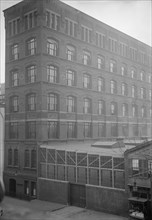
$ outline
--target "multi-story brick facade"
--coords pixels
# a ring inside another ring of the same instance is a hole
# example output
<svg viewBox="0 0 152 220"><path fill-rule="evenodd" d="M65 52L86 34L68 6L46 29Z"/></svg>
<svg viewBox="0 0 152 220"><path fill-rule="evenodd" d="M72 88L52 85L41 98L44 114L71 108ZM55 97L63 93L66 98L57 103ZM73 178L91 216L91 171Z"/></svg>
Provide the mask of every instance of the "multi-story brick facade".
<svg viewBox="0 0 152 220"><path fill-rule="evenodd" d="M24 189L30 188L30 195L35 196L36 180L37 146L42 142L95 139L117 138L130 137L130 138L143 137L150 138L152 133L151 126L152 109L151 102L152 97L151 52L151 48L147 45L67 5L59 1L48 0L38 1L34 0L30 1L26 0L4 11L6 32L6 116L5 125L6 129L5 140L5 172L4 172L6 187L6 191L10 193L25 194ZM16 184L19 186L16 191Z"/></svg>

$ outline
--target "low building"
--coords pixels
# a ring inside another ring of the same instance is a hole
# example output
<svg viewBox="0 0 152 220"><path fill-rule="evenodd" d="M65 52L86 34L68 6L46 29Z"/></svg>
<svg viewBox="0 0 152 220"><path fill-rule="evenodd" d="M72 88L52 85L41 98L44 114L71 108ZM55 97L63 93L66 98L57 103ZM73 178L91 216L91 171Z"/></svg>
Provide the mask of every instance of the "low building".
<svg viewBox="0 0 152 220"><path fill-rule="evenodd" d="M128 215L128 201L127 194L125 190L125 180L124 157L124 152L134 146L126 145L122 142L95 142L87 141L85 142L76 142L60 143L58 142L47 145L45 144L40 146L39 151L39 155L38 162L39 160L38 175L38 198L44 200L79 206L102 211L109 212L121 215Z"/></svg>
<svg viewBox="0 0 152 220"><path fill-rule="evenodd" d="M152 158L152 141L147 141L149 142L144 142L138 145L134 148L130 149L125 152L125 175L126 179L125 180L126 184L126 188L128 192L129 207L131 210L131 215L138 211L139 212L145 212L147 216L148 215L149 215L149 219L151 219L150 214L150 210L152 210Z"/></svg>

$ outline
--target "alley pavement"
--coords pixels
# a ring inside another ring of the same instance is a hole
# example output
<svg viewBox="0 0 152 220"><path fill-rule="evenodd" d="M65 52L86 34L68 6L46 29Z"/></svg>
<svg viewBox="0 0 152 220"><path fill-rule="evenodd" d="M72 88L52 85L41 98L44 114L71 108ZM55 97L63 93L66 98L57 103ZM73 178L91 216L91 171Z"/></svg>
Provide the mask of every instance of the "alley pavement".
<svg viewBox="0 0 152 220"><path fill-rule="evenodd" d="M129 219L121 216L119 216L105 213L78 207L72 206L68 206L61 204L37 200L28 201L20 200L15 198L5 197L1 205L2 206L4 210L4 214L0 219L3 220L125 220Z"/></svg>

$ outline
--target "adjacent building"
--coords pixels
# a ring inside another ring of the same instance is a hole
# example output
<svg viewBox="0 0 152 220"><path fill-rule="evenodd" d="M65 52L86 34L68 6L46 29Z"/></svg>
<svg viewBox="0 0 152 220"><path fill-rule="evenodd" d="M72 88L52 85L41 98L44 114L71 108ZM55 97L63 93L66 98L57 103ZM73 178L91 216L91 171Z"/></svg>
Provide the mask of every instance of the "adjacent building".
<svg viewBox="0 0 152 220"><path fill-rule="evenodd" d="M150 138L152 134L152 98L151 47L103 23L71 7L60 1L48 0L39 1L37 0L25 0L5 10L6 46L6 72L5 76L6 82L5 155L5 163L4 178L6 187L6 191L9 195L13 195L21 197L36 198L39 191L37 184L39 157L37 149L41 146L46 145L55 146L54 142L61 144L70 142L72 147L75 143L79 143L80 150L85 141L108 140L112 140L128 138L133 139L146 138Z"/></svg>

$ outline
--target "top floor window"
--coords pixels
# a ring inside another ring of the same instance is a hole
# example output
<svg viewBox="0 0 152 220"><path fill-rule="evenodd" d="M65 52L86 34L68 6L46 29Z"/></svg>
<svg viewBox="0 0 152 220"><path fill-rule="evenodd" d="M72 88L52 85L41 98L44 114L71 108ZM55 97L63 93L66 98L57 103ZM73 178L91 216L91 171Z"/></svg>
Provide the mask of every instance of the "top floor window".
<svg viewBox="0 0 152 220"><path fill-rule="evenodd" d="M127 53L128 49L128 48L127 44L120 42L120 55L124 57L128 57L127 56L128 51Z"/></svg>
<svg viewBox="0 0 152 220"><path fill-rule="evenodd" d="M8 30L9 36L13 36L19 33L20 33L20 18L16 18L8 22Z"/></svg>
<svg viewBox="0 0 152 220"><path fill-rule="evenodd" d="M91 53L89 51L85 51L84 49L83 54L83 64L86 65L90 65L91 63Z"/></svg>
<svg viewBox="0 0 152 220"><path fill-rule="evenodd" d="M65 33L73 37L77 37L77 23L71 20L72 19L65 18Z"/></svg>
<svg viewBox="0 0 152 220"><path fill-rule="evenodd" d="M137 49L130 47L130 59L134 61L137 61Z"/></svg>
<svg viewBox="0 0 152 220"><path fill-rule="evenodd" d="M81 29L81 39L86 42L89 43L93 42L92 41L92 30L89 28L85 26L82 26Z"/></svg>
<svg viewBox="0 0 152 220"><path fill-rule="evenodd" d="M47 54L55 56L59 55L58 54L58 42L56 40L52 39L47 39Z"/></svg>
<svg viewBox="0 0 152 220"><path fill-rule="evenodd" d="M36 38L32 38L28 40L27 43L27 55L34 55L36 52Z"/></svg>
<svg viewBox="0 0 152 220"><path fill-rule="evenodd" d="M97 32L96 33L96 46L97 46L101 48L105 48L105 35L101 33Z"/></svg>
<svg viewBox="0 0 152 220"><path fill-rule="evenodd" d="M75 47L71 46L72 45L67 45L66 49L67 59L70 61L74 61L76 58L76 51Z"/></svg>
<svg viewBox="0 0 152 220"><path fill-rule="evenodd" d="M117 47L118 49L117 40L116 39L110 38L109 39L109 50L112 52L117 53Z"/></svg>
<svg viewBox="0 0 152 220"><path fill-rule="evenodd" d="M24 16L25 20L25 30L27 30L37 26L37 11L35 10L33 11L32 11L28 13L27 12Z"/></svg>
<svg viewBox="0 0 152 220"><path fill-rule="evenodd" d="M116 73L117 69L117 64L115 60L110 60L110 72L112 73Z"/></svg>
<svg viewBox="0 0 152 220"><path fill-rule="evenodd" d="M60 16L54 12L47 10L46 13L46 26L55 30L59 30L60 28Z"/></svg>
<svg viewBox="0 0 152 220"><path fill-rule="evenodd" d="M13 44L15 45L12 45L10 49L11 49L10 54L10 59L13 60L18 60L19 58L19 45L17 44Z"/></svg>
<svg viewBox="0 0 152 220"><path fill-rule="evenodd" d="M97 59L97 63L98 69L103 69L105 66L105 58L103 56L99 55L98 55Z"/></svg>

